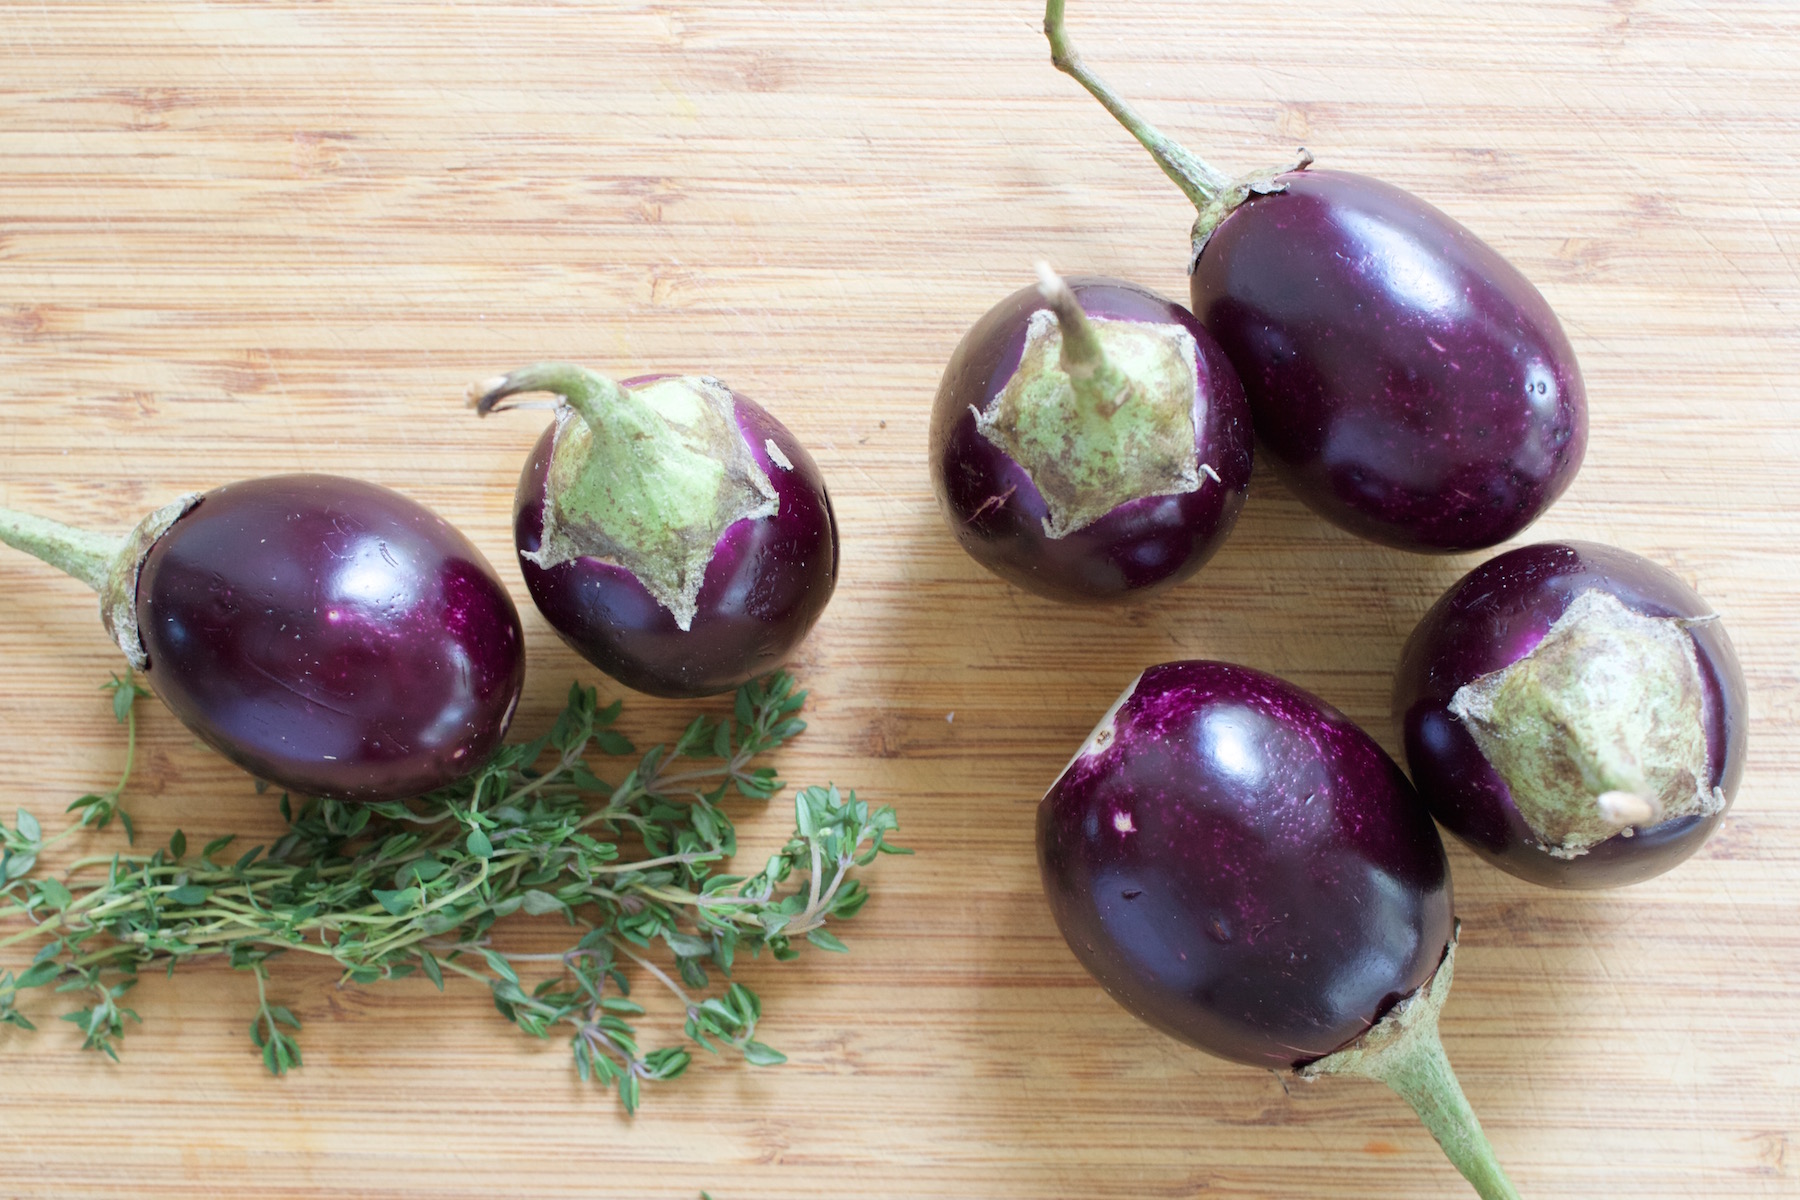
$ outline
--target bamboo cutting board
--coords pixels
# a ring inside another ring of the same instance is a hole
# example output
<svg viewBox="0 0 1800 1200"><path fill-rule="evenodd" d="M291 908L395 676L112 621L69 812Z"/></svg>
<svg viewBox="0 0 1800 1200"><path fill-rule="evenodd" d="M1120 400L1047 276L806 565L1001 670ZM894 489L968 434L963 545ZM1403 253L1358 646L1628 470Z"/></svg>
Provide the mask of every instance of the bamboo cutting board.
<svg viewBox="0 0 1800 1200"><path fill-rule="evenodd" d="M790 1198L1440 1197L1468 1194L1400 1102L1356 1080L1300 1087L1181 1048L1127 1017L1077 967L1041 903L1032 843L1035 801L1102 710L1143 665L1183 657L1223 657L1284 675L1339 705L1396 749L1385 698L1401 641L1439 591L1483 555L1424 560L1361 543L1315 520L1264 471L1232 541L1196 580L1158 600L1104 612L1066 610L1010 590L965 559L940 524L923 466L928 402L960 332L1045 257L1066 271L1120 274L1182 298L1186 202L1095 103L1049 66L1033 0L479 3L0 3L0 502L116 531L174 494L289 469L352 473L407 491L464 528L503 570L526 616L532 666L518 730L542 729L571 678L595 679L532 611L509 555L509 496L541 413L476 422L459 405L468 381L548 356L615 372L713 372L776 411L815 452L831 484L845 541L841 588L795 666L812 691L811 730L780 759L791 783L834 781L895 807L916 858L883 860L845 957L748 966L785 1068L699 1063L631 1120L573 1076L564 1046L523 1040L472 985L440 997L423 981L341 990L328 970L283 959L274 987L303 1020L304 1070L268 1079L245 1038L254 980L218 966L141 984L121 1065L81 1052L71 1026L0 1035L0 1197L96 1196ZM1070 30L1089 58L1168 130L1235 170L1277 161L1302 141L1326 164L1384 177L1437 203L1513 259L1559 310L1586 370L1594 428L1584 473L1533 534L1619 543L1673 567L1722 611L1751 680L1750 766L1730 820L1692 862L1653 883L1595 896L1535 890L1450 849L1465 937L1443 1036L1504 1163L1529 1198L1800 1196L1800 645L1794 615L1800 353L1800 11L1788 0L1528 0L1524 3L1076 0ZM118 666L81 585L0 551L0 807L53 815L119 770L122 743L96 687ZM270 803L151 703L130 801L143 841L277 830ZM693 707L629 697L625 727L642 744L673 734ZM782 803L738 808L752 862L790 828Z"/></svg>

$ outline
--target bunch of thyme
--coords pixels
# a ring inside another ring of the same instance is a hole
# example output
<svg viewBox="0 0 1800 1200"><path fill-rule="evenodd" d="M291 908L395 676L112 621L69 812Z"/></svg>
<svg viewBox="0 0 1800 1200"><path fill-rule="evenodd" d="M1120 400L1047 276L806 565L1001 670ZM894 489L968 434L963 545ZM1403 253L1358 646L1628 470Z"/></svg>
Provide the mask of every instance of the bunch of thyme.
<svg viewBox="0 0 1800 1200"><path fill-rule="evenodd" d="M674 1078L691 1062L686 1046L643 1049L632 1020L646 1010L630 997L633 974L666 988L682 1007L688 1041L715 1053L725 1046L760 1066L785 1060L755 1037L762 1006L754 991L729 979L739 952L794 959L801 938L826 951L845 950L826 922L855 915L869 895L852 873L892 847L895 816L830 787L807 787L795 796L796 831L755 876L714 873L736 850L735 826L720 805L729 791L764 801L783 787L772 768L752 764L805 728L797 716L805 697L783 673L741 687L729 718L697 717L671 746L649 749L616 785L596 774L588 754L636 755L613 726L621 705L599 706L595 690L578 685L547 735L503 748L483 769L456 786L405 803L280 802L290 829L274 844L237 851L227 835L192 853L181 831L153 853L83 857L61 879L31 877L43 847L83 828L130 821L118 804L125 784L71 805L81 820L50 839L28 812L0 830L0 920L21 919L31 927L0 937L0 947L45 938L29 968L0 974L0 1024L34 1028L17 1004L22 992L46 988L80 997L64 1017L82 1030L85 1046L112 1056L135 1013L121 1002L143 970L215 957L256 975L259 1003L249 1032L268 1069L278 1075L301 1064L293 1012L269 1000L269 963L288 950L325 957L341 965L344 982L362 984L421 973L441 990L450 975L486 984L501 1015L534 1037L567 1030L580 1076L615 1088L628 1111L636 1111L642 1082ZM578 935L561 954L508 954L494 944L495 923L516 913L560 916ZM136 682L114 679L114 709L134 746ZM533 985L520 974L530 967L549 968Z"/></svg>

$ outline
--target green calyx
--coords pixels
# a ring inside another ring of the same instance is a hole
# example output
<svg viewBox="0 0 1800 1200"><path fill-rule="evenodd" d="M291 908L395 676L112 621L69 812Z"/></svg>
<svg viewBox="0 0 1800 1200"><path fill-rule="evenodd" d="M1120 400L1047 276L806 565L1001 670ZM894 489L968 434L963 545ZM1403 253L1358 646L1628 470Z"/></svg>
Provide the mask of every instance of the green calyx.
<svg viewBox="0 0 1800 1200"><path fill-rule="evenodd" d="M1459 689L1449 706L1509 788L1515 806L1543 848L1555 857L1574 858L1613 836L1680 816L1718 812L1724 805L1724 795L1709 787L1702 680L1693 641L1682 619L1649 617L1630 609L1609 593L1592 589L1576 597L1532 652L1507 667L1479 678Z"/></svg>
<svg viewBox="0 0 1800 1200"><path fill-rule="evenodd" d="M1203 474L1218 478L1211 467L1198 461L1195 430L1204 419L1204 401L1197 397L1197 347L1191 334L1181 326L1088 318L1064 282L1040 267L1045 279L1041 289L1050 308L1031 313L1019 367L985 410L975 410L977 429L1024 468L1046 501L1045 532L1058 539L1092 524L1120 505L1140 498L1196 492Z"/></svg>
<svg viewBox="0 0 1800 1200"><path fill-rule="evenodd" d="M476 406L486 412L498 398L524 391L552 391L562 396L547 483L543 537L539 550L526 556L545 569L587 556L629 569L685 631L691 627L704 574L726 529L739 520L774 515L779 497L736 424L734 397L722 383L706 377L666 378L627 388L581 367L546 362L480 386Z"/></svg>
<svg viewBox="0 0 1800 1200"><path fill-rule="evenodd" d="M1217 169L1162 133L1133 108L1084 63L1068 37L1064 22L1065 0L1046 0L1044 31L1050 44L1052 65L1081 84L1146 148L1163 171L1195 205L1198 215L1191 234L1192 246L1188 270L1192 273L1208 240L1220 223L1251 196L1281 192L1287 187L1278 177L1308 167L1314 158L1302 147L1293 160L1281 166L1233 177Z"/></svg>
<svg viewBox="0 0 1800 1200"><path fill-rule="evenodd" d="M102 622L136 670L148 665L139 635L136 612L137 580L145 558L156 541L201 498L191 493L155 510L123 538L97 533L26 513L0 507L0 541L35 557L83 582L99 594Z"/></svg>

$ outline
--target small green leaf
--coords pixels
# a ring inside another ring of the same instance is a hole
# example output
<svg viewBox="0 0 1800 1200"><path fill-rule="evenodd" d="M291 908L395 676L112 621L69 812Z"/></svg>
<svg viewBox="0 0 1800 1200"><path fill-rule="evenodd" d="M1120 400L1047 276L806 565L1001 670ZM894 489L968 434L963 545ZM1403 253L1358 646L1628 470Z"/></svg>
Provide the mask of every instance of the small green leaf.
<svg viewBox="0 0 1800 1200"><path fill-rule="evenodd" d="M425 974L437 988L440 992L444 991L444 981L440 965L435 956L428 949L420 948L418 952L420 959L420 964Z"/></svg>
<svg viewBox="0 0 1800 1200"><path fill-rule="evenodd" d="M487 834L479 826L471 829L466 839L466 847L469 853L478 858L485 859L493 858L494 848Z"/></svg>
<svg viewBox="0 0 1800 1200"><path fill-rule="evenodd" d="M372 889L371 893L376 900L387 912L396 917L406 915L418 902L423 892L416 886L397 890Z"/></svg>
<svg viewBox="0 0 1800 1200"><path fill-rule="evenodd" d="M766 1066L785 1064L788 1060L786 1055L760 1042L752 1040L744 1043L742 1050L745 1060L753 1065Z"/></svg>
<svg viewBox="0 0 1800 1200"><path fill-rule="evenodd" d="M190 883L171 890L166 897L172 903L181 907L193 907L204 903L212 894L211 889L201 885Z"/></svg>
<svg viewBox="0 0 1800 1200"><path fill-rule="evenodd" d="M181 830L177 829L170 838L169 847L170 858L177 860L181 859L185 854L187 846L185 835Z"/></svg>
<svg viewBox="0 0 1800 1200"><path fill-rule="evenodd" d="M28 842L35 845L41 842L42 832L39 822L27 811L21 809L17 811L16 829Z"/></svg>
<svg viewBox="0 0 1800 1200"><path fill-rule="evenodd" d="M530 915L542 915L550 913L567 911L567 905L555 896L542 890L526 890L523 895L523 910Z"/></svg>
<svg viewBox="0 0 1800 1200"><path fill-rule="evenodd" d="M112 708L116 720L122 724L128 719L134 702L137 697L137 689L133 686L126 685L115 679L113 686Z"/></svg>
<svg viewBox="0 0 1800 1200"><path fill-rule="evenodd" d="M519 978L512 966L502 955L490 950L482 949L481 953L491 969L513 985L519 985Z"/></svg>
<svg viewBox="0 0 1800 1200"><path fill-rule="evenodd" d="M20 990L45 986L57 980L62 972L62 965L52 959L35 964L27 969L18 979L15 986Z"/></svg>
<svg viewBox="0 0 1800 1200"><path fill-rule="evenodd" d="M640 1005L625 999L613 997L607 997L601 1000L601 1005L606 1011L631 1015L642 1015L646 1010Z"/></svg>
<svg viewBox="0 0 1800 1200"><path fill-rule="evenodd" d="M45 879L35 885L37 893L50 908L60 911L68 907L73 898L69 889L59 881L52 879Z"/></svg>
<svg viewBox="0 0 1800 1200"><path fill-rule="evenodd" d="M807 935L807 940L821 949L836 953L848 953L848 947L837 937L827 929L821 927L811 930Z"/></svg>
<svg viewBox="0 0 1800 1200"><path fill-rule="evenodd" d="M815 832L813 817L812 795L813 789L808 788L796 794L794 803L797 829L801 837L812 838Z"/></svg>

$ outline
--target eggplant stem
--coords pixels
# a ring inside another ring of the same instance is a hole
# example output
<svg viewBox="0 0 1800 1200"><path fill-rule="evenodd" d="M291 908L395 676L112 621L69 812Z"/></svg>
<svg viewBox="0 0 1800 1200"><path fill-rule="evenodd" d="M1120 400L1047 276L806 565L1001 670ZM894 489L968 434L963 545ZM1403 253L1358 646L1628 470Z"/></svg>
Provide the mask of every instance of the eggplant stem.
<svg viewBox="0 0 1800 1200"><path fill-rule="evenodd" d="M126 539L73 527L57 521L6 508L0 508L0 541L63 571L98 592L105 588Z"/></svg>
<svg viewBox="0 0 1800 1200"><path fill-rule="evenodd" d="M559 362L541 362L474 385L469 391L470 403L481 417L493 412L499 401L516 394L530 392L551 392L561 396L591 429L601 429L623 400L626 391L615 381L578 365Z"/></svg>
<svg viewBox="0 0 1800 1200"><path fill-rule="evenodd" d="M1053 66L1080 82L1149 152L1162 169L1193 203L1198 213L1190 234L1191 250L1187 271L1192 274L1214 230L1238 207L1254 195L1282 192L1287 186L1280 176L1307 168L1314 159L1303 147L1289 163L1235 177L1226 175L1156 129L1088 69L1067 38L1063 20L1064 0L1047 0L1044 29L1051 46Z"/></svg>
<svg viewBox="0 0 1800 1200"><path fill-rule="evenodd" d="M1305 1080L1327 1075L1355 1075L1385 1084L1410 1105L1446 1155L1483 1200L1520 1200L1519 1194L1503 1171L1443 1049L1438 1028L1438 1016L1450 990L1457 937L1454 931L1439 969L1429 981L1393 1009L1351 1045L1297 1071Z"/></svg>
<svg viewBox="0 0 1800 1200"><path fill-rule="evenodd" d="M1038 291L1056 317L1062 336L1059 367L1069 377L1077 400L1102 417L1109 418L1136 394L1131 379L1108 360L1096 328L1065 281L1045 262L1040 261L1036 268L1039 279Z"/></svg>
<svg viewBox="0 0 1800 1200"><path fill-rule="evenodd" d="M1519 1200L1519 1195L1500 1166L1474 1112L1460 1086L1434 1025L1428 1036L1422 1036L1403 1054L1397 1056L1367 1076L1387 1085L1412 1107L1451 1162L1485 1200Z"/></svg>
<svg viewBox="0 0 1800 1200"><path fill-rule="evenodd" d="M1088 68L1068 38L1064 22L1064 0L1047 0L1043 29L1050 44L1052 65L1073 78L1091 94L1147 149L1160 167L1200 211L1208 209L1232 183L1231 178L1165 135L1134 109Z"/></svg>

